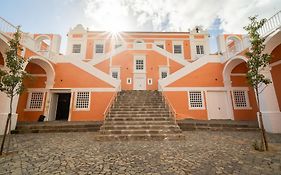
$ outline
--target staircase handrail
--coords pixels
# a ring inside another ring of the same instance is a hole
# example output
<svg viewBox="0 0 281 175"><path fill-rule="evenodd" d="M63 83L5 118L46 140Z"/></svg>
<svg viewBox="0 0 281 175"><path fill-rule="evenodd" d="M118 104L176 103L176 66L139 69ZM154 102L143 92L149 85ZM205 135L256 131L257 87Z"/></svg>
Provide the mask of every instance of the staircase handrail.
<svg viewBox="0 0 281 175"><path fill-rule="evenodd" d="M281 25L281 10L280 10L268 19L267 20L264 24L259 30L259 32L263 37L267 36L276 29L280 27Z"/></svg>
<svg viewBox="0 0 281 175"><path fill-rule="evenodd" d="M163 92L164 91L161 92L162 100L165 104L165 106L167 106L169 111L169 115L172 114L174 120L176 123L176 118L177 114L173 106L170 102L169 100Z"/></svg>
<svg viewBox="0 0 281 175"><path fill-rule="evenodd" d="M104 115L104 119L105 119L110 110L113 105L117 100L117 96L118 92L116 92L118 91L114 92L113 96L111 97L110 101L107 106L103 114Z"/></svg>

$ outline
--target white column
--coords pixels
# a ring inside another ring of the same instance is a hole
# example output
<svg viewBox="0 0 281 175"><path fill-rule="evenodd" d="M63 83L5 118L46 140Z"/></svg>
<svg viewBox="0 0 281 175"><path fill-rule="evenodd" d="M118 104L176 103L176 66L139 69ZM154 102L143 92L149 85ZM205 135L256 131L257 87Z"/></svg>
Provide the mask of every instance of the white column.
<svg viewBox="0 0 281 175"><path fill-rule="evenodd" d="M273 82L269 84L265 87L265 85L261 86L258 91L262 92L259 94L260 100L260 109L262 113L265 130L268 132L275 133L281 133L281 113L279 107L277 98L274 87ZM270 70L272 68L265 68L262 72L262 73L265 77L270 79L272 81L272 78Z"/></svg>
<svg viewBox="0 0 281 175"><path fill-rule="evenodd" d="M227 96L227 114L230 118L230 119L234 120L234 116L233 107L231 95L231 83L233 83L229 80L226 80L225 82L224 80L224 84L227 91L226 90Z"/></svg>

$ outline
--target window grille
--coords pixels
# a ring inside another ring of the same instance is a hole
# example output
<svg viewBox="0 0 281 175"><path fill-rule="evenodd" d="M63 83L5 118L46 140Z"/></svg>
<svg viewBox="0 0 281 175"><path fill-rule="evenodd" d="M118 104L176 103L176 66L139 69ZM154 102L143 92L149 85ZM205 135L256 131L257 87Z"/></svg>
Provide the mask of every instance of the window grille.
<svg viewBox="0 0 281 175"><path fill-rule="evenodd" d="M161 77L162 79L167 77L168 73L166 71L162 71L164 72L161 72Z"/></svg>
<svg viewBox="0 0 281 175"><path fill-rule="evenodd" d="M143 70L144 68L144 60L136 60L136 70Z"/></svg>
<svg viewBox="0 0 281 175"><path fill-rule="evenodd" d="M190 91L189 94L189 106L192 108L203 108L203 101L202 92L200 91Z"/></svg>
<svg viewBox="0 0 281 175"><path fill-rule="evenodd" d="M233 93L235 106L238 108L241 108L248 107L248 105L246 95L246 91L240 90L234 90Z"/></svg>
<svg viewBox="0 0 281 175"><path fill-rule="evenodd" d="M112 77L116 79L118 79L118 72L114 71L113 73L112 71Z"/></svg>
<svg viewBox="0 0 281 175"><path fill-rule="evenodd" d="M96 44L95 49L95 53L103 53L104 45L102 44Z"/></svg>
<svg viewBox="0 0 281 175"><path fill-rule="evenodd" d="M88 109L89 107L90 96L90 92L77 92L76 97L76 109Z"/></svg>
<svg viewBox="0 0 281 175"><path fill-rule="evenodd" d="M182 52L182 46L180 45L174 45L174 53L177 54L181 54Z"/></svg>
<svg viewBox="0 0 281 175"><path fill-rule="evenodd" d="M80 53L81 51L81 44L73 44L72 51L72 53Z"/></svg>
<svg viewBox="0 0 281 175"><path fill-rule="evenodd" d="M43 105L44 92L32 92L31 95L30 100L29 109L42 109Z"/></svg>
<svg viewBox="0 0 281 175"><path fill-rule="evenodd" d="M196 45L196 53L199 54L204 54L204 46L202 45Z"/></svg>

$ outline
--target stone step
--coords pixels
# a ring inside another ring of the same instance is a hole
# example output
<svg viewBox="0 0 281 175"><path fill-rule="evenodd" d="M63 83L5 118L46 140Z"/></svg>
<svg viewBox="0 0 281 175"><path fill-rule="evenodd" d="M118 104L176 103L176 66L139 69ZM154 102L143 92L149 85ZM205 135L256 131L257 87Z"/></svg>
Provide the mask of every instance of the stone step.
<svg viewBox="0 0 281 175"><path fill-rule="evenodd" d="M111 111L110 110L109 115L127 114L131 115L142 114L154 114L152 115L158 114L162 115L164 114L169 115L170 113L169 111L163 110L161 111Z"/></svg>
<svg viewBox="0 0 281 175"><path fill-rule="evenodd" d="M99 125L95 124L86 124L88 125L84 124L86 125L58 125L60 126L56 125L19 125L15 128L19 130L36 129L58 129L73 128L73 129L76 128L78 129L83 128L92 128L99 127Z"/></svg>
<svg viewBox="0 0 281 175"><path fill-rule="evenodd" d="M130 114L126 113L118 114L112 114L110 113L106 116L109 117L115 117L113 118L120 117L129 117L134 118L149 117L170 117L169 113L167 112L165 113L159 113L155 114L147 113L149 114L145 113L139 114L140 113Z"/></svg>
<svg viewBox="0 0 281 175"><path fill-rule="evenodd" d="M155 129L157 130L151 129L146 129L148 130L143 129L133 130L126 129L124 130L100 130L100 132L98 133L107 135L116 134L168 134L177 133L181 133L181 130L179 129Z"/></svg>
<svg viewBox="0 0 281 175"><path fill-rule="evenodd" d="M98 135L94 138L97 140L102 141L110 141L114 140L119 141L125 140L129 141L140 140L184 140L185 138L183 134L179 133L174 133L172 134L130 134L117 134L119 135L113 134L114 135L109 134L108 135L106 134Z"/></svg>
<svg viewBox="0 0 281 175"><path fill-rule="evenodd" d="M105 120L110 121L173 121L173 119L169 117L109 117Z"/></svg>
<svg viewBox="0 0 281 175"><path fill-rule="evenodd" d="M126 109L122 108L111 108L112 113L113 112L117 111L115 112L122 111L159 111L157 112L163 111L167 111L167 109L163 108L124 108Z"/></svg>
<svg viewBox="0 0 281 175"><path fill-rule="evenodd" d="M130 130L147 129L180 129L179 126L173 125L175 124L163 125L123 125L119 124L121 125L104 125L99 129L102 130L107 130L105 129L112 130L124 130L128 129Z"/></svg>
<svg viewBox="0 0 281 175"><path fill-rule="evenodd" d="M98 128L94 127L87 127L79 128L76 127L72 128L45 128L29 129L17 129L13 131L12 130L12 134L19 134L36 133L51 133L68 132L95 132L99 131L99 126Z"/></svg>
<svg viewBox="0 0 281 175"><path fill-rule="evenodd" d="M147 120L146 121L140 120L139 121L135 120L121 121L115 120L108 120L104 121L103 127L104 126L117 126L121 125L119 126L128 125L126 126L131 125L131 126L136 125L175 125L175 121L173 120L165 120L159 121L149 120L151 121Z"/></svg>
<svg viewBox="0 0 281 175"><path fill-rule="evenodd" d="M133 106L119 105L120 106L113 105L113 109L119 108L128 109L128 108L131 109L148 108L159 108L166 109L164 105L159 105L153 106L155 105L151 106L153 105L149 106Z"/></svg>

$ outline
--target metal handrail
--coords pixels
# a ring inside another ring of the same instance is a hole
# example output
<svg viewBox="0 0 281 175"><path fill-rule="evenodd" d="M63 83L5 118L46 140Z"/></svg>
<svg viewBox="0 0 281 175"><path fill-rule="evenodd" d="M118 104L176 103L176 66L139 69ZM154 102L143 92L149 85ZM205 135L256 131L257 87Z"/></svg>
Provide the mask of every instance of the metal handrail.
<svg viewBox="0 0 281 175"><path fill-rule="evenodd" d="M12 24L6 20L4 18L0 17L0 31L4 32L5 33L15 33L17 31L17 27ZM23 32L21 31L20 31L21 33Z"/></svg>
<svg viewBox="0 0 281 175"><path fill-rule="evenodd" d="M260 35L263 36L263 37L268 35L276 29L281 26L281 10L279 11L267 20L264 24L259 30Z"/></svg>
<svg viewBox="0 0 281 175"><path fill-rule="evenodd" d="M176 123L176 118L177 114L174 108L171 104L167 97L166 96L162 91L161 93L162 97L162 101L164 102L166 107L168 107L169 113L169 115L172 113L173 118Z"/></svg>
<svg viewBox="0 0 281 175"><path fill-rule="evenodd" d="M110 110L113 105L117 100L117 97L116 99L118 92L115 92L111 98L109 103L108 104L103 114L105 119L108 113L109 113L109 108Z"/></svg>

